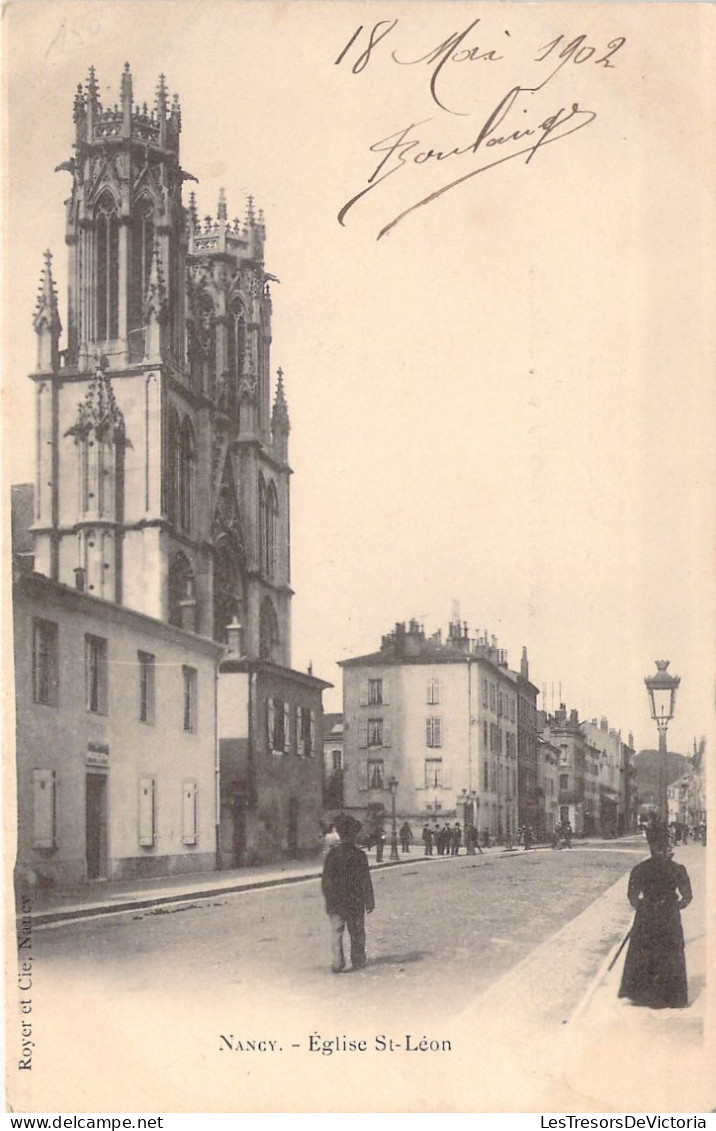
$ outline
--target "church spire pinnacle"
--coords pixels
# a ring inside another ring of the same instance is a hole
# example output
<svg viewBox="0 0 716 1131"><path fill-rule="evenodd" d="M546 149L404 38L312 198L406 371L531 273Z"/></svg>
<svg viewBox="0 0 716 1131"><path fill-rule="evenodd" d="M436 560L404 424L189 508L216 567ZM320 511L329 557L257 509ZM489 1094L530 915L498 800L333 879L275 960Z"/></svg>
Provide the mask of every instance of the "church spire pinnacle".
<svg viewBox="0 0 716 1131"><path fill-rule="evenodd" d="M157 360L161 359L163 343L163 328L168 316L168 310L167 291L164 279L158 243L155 240L144 306L144 313L146 328L145 355L148 359Z"/></svg>
<svg viewBox="0 0 716 1131"><path fill-rule="evenodd" d="M155 104L155 109L159 120L165 119L167 115L168 99L168 93L166 85L166 76L162 73L159 77L156 91Z"/></svg>
<svg viewBox="0 0 716 1131"><path fill-rule="evenodd" d="M288 409L283 380L284 373L280 366L277 370L277 379L275 396L272 414L272 429L275 433L277 429L287 433L290 429Z"/></svg>
<svg viewBox="0 0 716 1131"><path fill-rule="evenodd" d="M128 102L131 106L133 94L133 88L131 71L129 62L125 62L121 80L121 97L122 103Z"/></svg>
<svg viewBox="0 0 716 1131"><path fill-rule="evenodd" d="M228 218L228 212L225 188L220 188L217 211L217 219L220 221L226 222Z"/></svg>
<svg viewBox="0 0 716 1131"><path fill-rule="evenodd" d="M44 265L40 279L33 321L33 325L38 338L38 370L56 371L59 364L59 338L62 328L59 313L57 294L52 271L52 255L48 249L44 255Z"/></svg>
<svg viewBox="0 0 716 1131"><path fill-rule="evenodd" d="M125 423L124 416L116 401L109 376L98 362L84 399L79 405L75 422L65 433L83 439L92 432L97 436L105 436L109 434L115 442L125 442Z"/></svg>

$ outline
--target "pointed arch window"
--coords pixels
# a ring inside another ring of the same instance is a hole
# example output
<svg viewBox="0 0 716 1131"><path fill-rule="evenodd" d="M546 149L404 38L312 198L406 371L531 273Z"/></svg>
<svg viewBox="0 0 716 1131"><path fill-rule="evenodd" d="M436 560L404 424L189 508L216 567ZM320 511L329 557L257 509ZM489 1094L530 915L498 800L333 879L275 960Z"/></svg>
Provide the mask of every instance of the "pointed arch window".
<svg viewBox="0 0 716 1131"><path fill-rule="evenodd" d="M144 304L147 292L154 248L155 231L152 202L146 197L142 197L135 206L131 235L131 259L130 292L131 315L130 330L140 329L144 323Z"/></svg>
<svg viewBox="0 0 716 1131"><path fill-rule="evenodd" d="M118 204L110 194L104 194L97 205L96 255L96 328L98 341L103 341L117 339L119 330L118 315L119 281L119 237Z"/></svg>
<svg viewBox="0 0 716 1131"><path fill-rule="evenodd" d="M279 659L280 637L278 619L272 601L267 596L263 601L260 609L259 626L259 658L278 663Z"/></svg>
<svg viewBox="0 0 716 1131"><path fill-rule="evenodd" d="M267 537L267 493L266 484L262 473L260 471L258 481L258 502L259 568L263 570L265 565Z"/></svg>
<svg viewBox="0 0 716 1131"><path fill-rule="evenodd" d="M267 485L261 473L259 473L259 532L260 568L267 578L273 578L276 571L277 550L278 504L278 497L275 485L272 481Z"/></svg>
<svg viewBox="0 0 716 1131"><path fill-rule="evenodd" d="M189 561L183 553L179 551L170 562L168 584L168 619L170 624L179 627L187 627L187 618L184 614L184 609L190 606L192 611L195 607L195 583L194 574Z"/></svg>
<svg viewBox="0 0 716 1131"><path fill-rule="evenodd" d="M209 396L213 395L215 388L216 366L216 326L214 305L209 294L203 292L200 298L198 306L198 349L202 378L203 391Z"/></svg>
<svg viewBox="0 0 716 1131"><path fill-rule="evenodd" d="M273 578L276 571L276 556L277 544L276 540L278 512L278 498L275 484L271 483L267 491L266 500L266 554L265 569L268 577Z"/></svg>
<svg viewBox="0 0 716 1131"><path fill-rule="evenodd" d="M214 640L227 641L227 627L235 618L243 627L245 623L245 584L243 552L237 539L232 534L222 534L215 542L213 587L214 599ZM244 648L244 637L242 632L241 648Z"/></svg>
<svg viewBox="0 0 716 1131"><path fill-rule="evenodd" d="M192 528L194 504L195 437L192 424L187 416L182 424L179 445L178 478L178 523L182 530L189 532Z"/></svg>
<svg viewBox="0 0 716 1131"><path fill-rule="evenodd" d="M167 422L167 467L166 490L166 512L170 522L177 524L179 517L180 464L181 431L179 417L176 409L170 407Z"/></svg>
<svg viewBox="0 0 716 1131"><path fill-rule="evenodd" d="M231 377L238 379L241 374L245 347L245 318L242 305L239 299L235 298L230 305L227 321L227 369Z"/></svg>

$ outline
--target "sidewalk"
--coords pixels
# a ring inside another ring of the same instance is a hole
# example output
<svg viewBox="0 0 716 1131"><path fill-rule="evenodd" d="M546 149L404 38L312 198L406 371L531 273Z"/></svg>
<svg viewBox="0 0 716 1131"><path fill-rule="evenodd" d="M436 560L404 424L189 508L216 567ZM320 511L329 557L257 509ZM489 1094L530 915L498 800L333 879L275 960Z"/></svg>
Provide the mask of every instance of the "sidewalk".
<svg viewBox="0 0 716 1131"><path fill-rule="evenodd" d="M716 1099L714 1081L716 1060L704 1037L706 1014L706 927L707 921L706 850L697 844L677 847L675 857L689 872L695 898L683 915L690 1005L684 1009L653 1010L634 1006L617 996L627 948L623 949L612 969L608 968L634 918L626 897L629 870L639 859L633 854L623 876L580 914L536 948L466 1009L470 1033L490 1034L488 1049L481 1048L485 1078L491 1082L483 1088L484 1110L505 1110L504 1081L510 1079L510 1111L703 1112L713 1110ZM641 846L635 837L630 846Z"/></svg>
<svg viewBox="0 0 716 1131"><path fill-rule="evenodd" d="M216 871L201 872L146 879L89 881L72 887L55 889L35 889L21 893L31 901L30 918L35 926L72 919L90 917L185 901L206 899L213 896L253 890L319 878L322 871L322 856L309 859ZM373 852L368 853L371 869L410 864L446 861L452 857L425 856L417 845L415 851L401 855L397 861L389 860L389 849L380 864L375 861ZM488 856L511 855L502 846L482 850Z"/></svg>
<svg viewBox="0 0 716 1131"><path fill-rule="evenodd" d="M693 888L693 902L682 914L689 993L688 1008L655 1010L633 1006L628 1000L617 997L626 954L626 946L610 971L608 967L617 947L606 957L592 984L569 1022L570 1035L563 1069L586 1100L598 1098L588 1081L600 1078L609 1080L609 1099L616 1110L713 1111L716 1100L716 1061L710 1048L707 1012L707 853L699 843L676 847L675 859L687 868Z"/></svg>

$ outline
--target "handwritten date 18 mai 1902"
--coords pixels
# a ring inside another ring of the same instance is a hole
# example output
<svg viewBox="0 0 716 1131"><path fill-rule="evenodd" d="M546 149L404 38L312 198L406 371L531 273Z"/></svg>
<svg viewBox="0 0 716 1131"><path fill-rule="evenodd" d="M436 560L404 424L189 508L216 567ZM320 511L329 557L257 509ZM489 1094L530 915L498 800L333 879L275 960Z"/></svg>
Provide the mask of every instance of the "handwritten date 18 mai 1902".
<svg viewBox="0 0 716 1131"><path fill-rule="evenodd" d="M568 40L563 33L536 49L532 62L545 66L546 73L538 75L539 81L531 86L513 86L462 143L446 145L435 137L435 118L426 118L403 127L370 146L370 152L383 155L362 188L345 203L338 214L339 223L343 224L350 209L389 177L411 166L435 165L448 160L452 168L455 159L479 155L477 168L470 161L468 169L407 207L381 228L378 239L385 235L410 213L434 200L476 175L512 159L523 156L527 165L540 147L575 133L596 120L596 112L582 108L575 102L538 111L531 101L529 112L521 96L541 93L558 72L569 63L578 66L591 63L602 68L614 68L614 57L627 40L621 35L600 46L590 44L583 33ZM505 58L504 49L475 44L475 29L481 21L478 17L462 31L453 33L438 45L414 57L406 58L395 49L388 55L391 61L401 66L427 65L430 69L429 88L431 99L439 111L458 116L469 116L471 112L447 107L442 87L443 70L449 65L475 62L496 63ZM381 20L368 30L362 25L355 30L334 61L336 65L348 65L355 76L368 68L375 51L388 51L387 40L397 28L399 20ZM415 132L424 126L433 141L427 143ZM504 30L505 44L511 32ZM520 115L529 114L527 121Z"/></svg>

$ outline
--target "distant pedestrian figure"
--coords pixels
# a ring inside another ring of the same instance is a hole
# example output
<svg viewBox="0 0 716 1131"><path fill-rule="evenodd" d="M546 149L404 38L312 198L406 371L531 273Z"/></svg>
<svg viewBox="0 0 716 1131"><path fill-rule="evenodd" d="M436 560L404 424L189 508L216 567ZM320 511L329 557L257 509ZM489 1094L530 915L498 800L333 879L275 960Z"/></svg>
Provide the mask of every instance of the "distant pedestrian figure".
<svg viewBox="0 0 716 1131"><path fill-rule="evenodd" d="M366 966L365 937L365 913L373 911L375 904L374 893L366 854L355 845L355 839L361 827L360 823L349 815L340 814L335 823L341 842L329 851L324 864L322 876L322 890L325 900L326 910L330 918L332 937L332 972L341 973L346 966L343 948L343 936L346 926L350 937L351 964L354 970Z"/></svg>
<svg viewBox="0 0 716 1131"><path fill-rule="evenodd" d="M524 825L524 850L528 850L532 847L533 839L533 835L531 827L528 825Z"/></svg>
<svg viewBox="0 0 716 1131"><path fill-rule="evenodd" d="M647 832L652 857L640 863L631 871L628 887L628 898L636 913L633 924L618 997L628 997L634 1004L654 1008L682 1008L688 1005L688 993L683 930L679 913L692 901L692 892L687 869L668 858L668 830L655 824Z"/></svg>
<svg viewBox="0 0 716 1131"><path fill-rule="evenodd" d="M483 835L483 841L485 849L490 847L490 839L489 832L486 828Z"/></svg>
<svg viewBox="0 0 716 1131"><path fill-rule="evenodd" d="M477 830L475 826L469 823L465 833L466 841L466 849L469 854L474 855L476 851L482 854L482 849L479 843L479 838Z"/></svg>
<svg viewBox="0 0 716 1131"><path fill-rule="evenodd" d="M407 853L410 851L410 845L413 840L413 835L412 830L408 822L406 820L400 828L399 834L402 852Z"/></svg>
<svg viewBox="0 0 716 1131"><path fill-rule="evenodd" d="M573 830L570 822L568 820L562 824L562 834L564 841L566 847L571 849L572 845Z"/></svg>
<svg viewBox="0 0 716 1131"><path fill-rule="evenodd" d="M460 825L457 821L450 833L450 840L451 854L454 856L458 856L462 838L462 834Z"/></svg>
<svg viewBox="0 0 716 1131"><path fill-rule="evenodd" d="M386 835L384 829L382 828L377 829L375 835L376 857L376 862L378 863L382 862L383 858L384 847L386 839Z"/></svg>
<svg viewBox="0 0 716 1131"><path fill-rule="evenodd" d="M433 834L428 824L426 824L423 829L422 837L425 848L425 855L432 855L433 849Z"/></svg>

